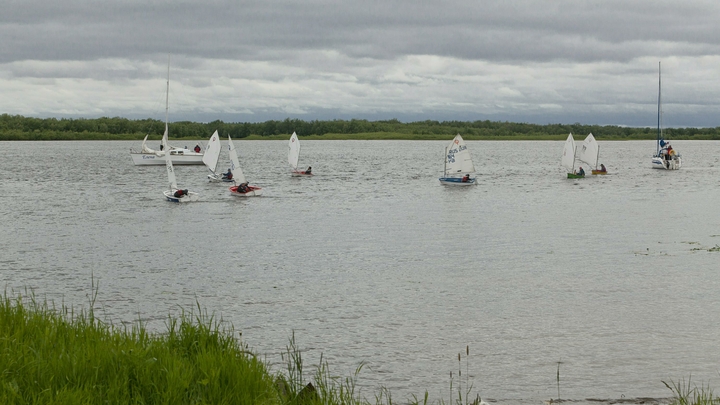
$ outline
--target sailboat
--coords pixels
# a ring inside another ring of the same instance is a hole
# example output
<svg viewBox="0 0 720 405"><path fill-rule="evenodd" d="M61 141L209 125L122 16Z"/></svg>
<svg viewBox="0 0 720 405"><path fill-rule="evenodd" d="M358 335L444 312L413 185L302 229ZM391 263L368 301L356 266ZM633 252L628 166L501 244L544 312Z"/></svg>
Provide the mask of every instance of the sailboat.
<svg viewBox="0 0 720 405"><path fill-rule="evenodd" d="M241 169L236 149L229 135L228 137L229 153L231 164L231 170L233 174L233 180L237 185L229 187L229 189L232 195L245 197L258 196L262 195L262 188L248 185L248 183Z"/></svg>
<svg viewBox="0 0 720 405"><path fill-rule="evenodd" d="M608 173L603 164L601 169L598 169L599 151L599 145L592 133L590 133L585 139L580 149L579 160L588 164L592 170L592 175L604 175Z"/></svg>
<svg viewBox="0 0 720 405"><path fill-rule="evenodd" d="M662 132L662 119L661 96L661 66L659 61L659 79L658 102L658 122L657 129L656 152L652 159L652 167L657 169L676 170L681 168L682 164L681 156L670 146L669 142L664 140Z"/></svg>
<svg viewBox="0 0 720 405"><path fill-rule="evenodd" d="M581 173L576 173L574 169L576 148L574 139L571 132L564 145L561 163L562 166L568 170L567 178L584 178L584 171L581 171Z"/></svg>
<svg viewBox="0 0 720 405"><path fill-rule="evenodd" d="M438 179L444 185L456 185L465 186L475 184L477 178L470 178L470 174L475 172L475 170L470 153L465 144L463 139L460 134L457 134L451 143L445 148L444 171L444 176Z"/></svg>
<svg viewBox="0 0 720 405"><path fill-rule="evenodd" d="M178 203L181 202L186 202L197 201L199 197L197 193L188 191L187 189L180 189L177 184L176 177L174 171L172 159L165 159L166 168L168 177L169 189L163 192L165 198L169 201ZM168 147L168 109L169 87L169 63L168 66L168 73L166 99L166 106L165 129L162 140L162 145L164 150L170 150Z"/></svg>
<svg viewBox="0 0 720 405"><path fill-rule="evenodd" d="M298 165L300 149L299 139L294 131L290 138L288 146L288 162L291 168L291 174L293 177L306 176L313 176L309 167L308 170L298 170Z"/></svg>
<svg viewBox="0 0 720 405"><path fill-rule="evenodd" d="M233 180L228 179L225 173L217 173L217 169L219 157L222 147L219 138L218 131L216 130L211 137L206 148L203 158L203 162L211 173L207 176L210 182L218 182L222 181L229 182Z"/></svg>
<svg viewBox="0 0 720 405"><path fill-rule="evenodd" d="M184 189L180 189L177 184L173 166L172 159L165 159L168 176L169 190L165 190L163 193L165 197L168 201L177 203L182 202L188 202L197 201L199 197L197 193ZM168 127L166 122L166 127L162 142L164 148L167 148Z"/></svg>

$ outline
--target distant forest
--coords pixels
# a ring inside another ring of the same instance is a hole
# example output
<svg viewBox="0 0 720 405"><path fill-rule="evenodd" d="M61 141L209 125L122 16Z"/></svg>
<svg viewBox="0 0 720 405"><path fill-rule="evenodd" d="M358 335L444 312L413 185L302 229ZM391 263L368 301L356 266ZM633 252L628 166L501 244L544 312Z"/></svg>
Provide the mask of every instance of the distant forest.
<svg viewBox="0 0 720 405"><path fill-rule="evenodd" d="M597 139L617 140L628 139L655 139L658 129L650 127L633 127L572 124L550 124L544 125L491 121L423 121L403 123L395 119L382 121L371 121L356 119L347 120L309 121L289 118L281 121L272 120L260 123L228 123L221 121L202 123L183 121L170 123L170 138L206 139L216 130L223 136L229 135L235 139L264 137L275 138L296 132L301 138L308 136L331 139L362 139L366 138L401 139L448 139L460 132L465 139L499 140L512 139L563 139L572 132L578 139L592 132ZM91 119L35 118L4 114L0 116L0 140L138 140L149 134L151 139L160 139L164 131L164 121L149 119L132 120L120 117ZM663 131L667 139L691 139L720 140L720 127L714 128L668 128Z"/></svg>

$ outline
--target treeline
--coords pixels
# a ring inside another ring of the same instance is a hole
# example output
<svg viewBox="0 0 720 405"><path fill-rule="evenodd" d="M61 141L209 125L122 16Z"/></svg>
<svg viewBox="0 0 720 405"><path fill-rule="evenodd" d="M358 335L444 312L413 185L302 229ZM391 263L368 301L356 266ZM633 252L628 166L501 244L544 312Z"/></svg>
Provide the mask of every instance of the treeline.
<svg viewBox="0 0 720 405"><path fill-rule="evenodd" d="M295 131L300 136L322 136L328 134L346 134L389 133L431 138L440 135L452 136L459 133L468 139L559 139L571 133L581 136L592 133L599 139L655 139L656 128L609 126L573 124L551 124L543 125L483 120L470 122L456 121L434 121L430 120L406 123L397 120L371 121L356 119L347 120L307 121L289 118L281 121L272 120L260 123L228 123L221 121L202 123L183 121L171 123L170 133L172 138L204 139L217 129L222 136L231 135L235 140L253 135L258 136L288 135ZM120 117L91 119L47 118L36 118L4 114L0 118L0 140L49 140L140 139L148 134L154 139L158 139L164 131L164 121L149 119L132 120ZM666 137L673 139L720 139L720 127L714 128L669 128L665 130Z"/></svg>

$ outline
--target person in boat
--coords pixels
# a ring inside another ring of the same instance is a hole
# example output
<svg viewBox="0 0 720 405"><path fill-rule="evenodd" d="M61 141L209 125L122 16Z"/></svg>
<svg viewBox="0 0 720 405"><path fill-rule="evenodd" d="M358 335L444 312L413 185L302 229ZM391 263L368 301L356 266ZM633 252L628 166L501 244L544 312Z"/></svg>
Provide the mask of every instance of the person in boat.
<svg viewBox="0 0 720 405"><path fill-rule="evenodd" d="M584 177L585 175L585 173L584 169L580 166L578 171L577 174L578 175Z"/></svg>
<svg viewBox="0 0 720 405"><path fill-rule="evenodd" d="M469 174L465 174L462 178L461 181L463 182L467 182L471 179L470 178Z"/></svg>
<svg viewBox="0 0 720 405"><path fill-rule="evenodd" d="M607 172L606 168L603 163L602 165L601 163L600 168L600 170L599 171L604 173Z"/></svg>
<svg viewBox="0 0 720 405"><path fill-rule="evenodd" d="M228 173L223 173L222 177L224 178L222 179L232 180L233 176L230 167L227 172Z"/></svg>
<svg viewBox="0 0 720 405"><path fill-rule="evenodd" d="M312 170L310 166L309 166L304 173L308 175L312 174Z"/></svg>
<svg viewBox="0 0 720 405"><path fill-rule="evenodd" d="M160 143L159 149L161 152L164 148L165 147L161 144Z"/></svg>
<svg viewBox="0 0 720 405"><path fill-rule="evenodd" d="M180 189L175 191L174 196L177 198L181 198L189 193L187 189L183 190Z"/></svg>
<svg viewBox="0 0 720 405"><path fill-rule="evenodd" d="M247 193L249 190L248 186L248 182L246 182L238 185L237 190L238 193Z"/></svg>
<svg viewBox="0 0 720 405"><path fill-rule="evenodd" d="M201 149L199 145L196 144L195 149L194 147L194 151L197 153L200 153Z"/></svg>

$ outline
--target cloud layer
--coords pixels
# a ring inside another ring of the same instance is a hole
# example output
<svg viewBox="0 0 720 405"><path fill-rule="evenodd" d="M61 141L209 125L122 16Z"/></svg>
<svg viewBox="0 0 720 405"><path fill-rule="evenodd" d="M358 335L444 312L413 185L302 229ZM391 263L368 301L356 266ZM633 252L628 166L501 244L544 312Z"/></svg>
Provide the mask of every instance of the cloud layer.
<svg viewBox="0 0 720 405"><path fill-rule="evenodd" d="M0 17L0 34L5 39L0 51L0 112L33 116L124 116L132 118L163 116L168 54L170 59L171 119L254 121L292 117L304 119L359 118L377 119L398 118L402 120L491 119L542 123L575 122L595 124L652 125L657 110L657 62L662 60L665 121L668 126L720 126L720 119L716 118L720 53L720 30L715 20L720 13L720 3L708 1L513 1L303 1L250 1L233 3L220 1L115 1L95 2L68 0L49 2L13 0Z"/></svg>

